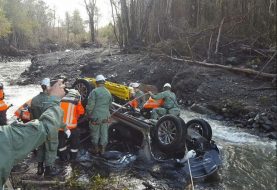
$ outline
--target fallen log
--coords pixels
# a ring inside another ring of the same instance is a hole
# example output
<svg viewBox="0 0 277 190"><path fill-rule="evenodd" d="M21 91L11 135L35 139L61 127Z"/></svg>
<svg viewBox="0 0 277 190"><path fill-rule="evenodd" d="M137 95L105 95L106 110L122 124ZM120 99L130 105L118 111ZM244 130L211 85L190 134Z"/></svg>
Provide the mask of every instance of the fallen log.
<svg viewBox="0 0 277 190"><path fill-rule="evenodd" d="M238 68L239 67L227 66L218 64L208 63L205 61L199 61L189 60L178 58L173 57L166 55L167 57L171 58L171 59L176 61L180 61L192 64L197 64L208 67L219 68L225 69L230 71L242 73L251 75L255 75L263 78L272 80L277 77L277 75L275 74L261 72L250 69Z"/></svg>
<svg viewBox="0 0 277 190"><path fill-rule="evenodd" d="M57 185L62 185L66 183L67 182L61 181L47 181L31 180L22 180L22 182L21 180L22 184L26 184L39 185L55 185L59 184Z"/></svg>

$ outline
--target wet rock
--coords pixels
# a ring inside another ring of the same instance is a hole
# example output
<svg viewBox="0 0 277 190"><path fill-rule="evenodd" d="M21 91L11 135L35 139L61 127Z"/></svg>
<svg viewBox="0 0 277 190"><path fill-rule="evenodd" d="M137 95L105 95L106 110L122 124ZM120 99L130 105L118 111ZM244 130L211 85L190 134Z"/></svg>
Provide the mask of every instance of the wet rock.
<svg viewBox="0 0 277 190"><path fill-rule="evenodd" d="M261 125L264 130L266 131L270 131L272 129L271 125L265 124L263 124Z"/></svg>
<svg viewBox="0 0 277 190"><path fill-rule="evenodd" d="M244 128L244 125L240 123L235 126L239 128Z"/></svg>
<svg viewBox="0 0 277 190"><path fill-rule="evenodd" d="M256 113L254 112L250 112L246 115L250 118L254 118L256 115Z"/></svg>
<svg viewBox="0 0 277 190"><path fill-rule="evenodd" d="M272 106L271 109L271 111L277 113L277 106Z"/></svg>
<svg viewBox="0 0 277 190"><path fill-rule="evenodd" d="M214 115L210 115L210 118L215 120L222 121L227 119L229 118L224 118L224 116L217 114L212 114Z"/></svg>
<svg viewBox="0 0 277 190"><path fill-rule="evenodd" d="M276 141L277 137L277 131L273 131L275 132L270 132L267 136L268 138L275 139Z"/></svg>
<svg viewBox="0 0 277 190"><path fill-rule="evenodd" d="M238 64L238 58L236 57L228 57L226 60L226 62L227 64L236 65Z"/></svg>
<svg viewBox="0 0 277 190"><path fill-rule="evenodd" d="M254 123L254 118L251 118L247 120L247 122L250 126L251 125Z"/></svg>
<svg viewBox="0 0 277 190"><path fill-rule="evenodd" d="M255 122L252 126L254 128L259 128L260 125L259 124Z"/></svg>
<svg viewBox="0 0 277 190"><path fill-rule="evenodd" d="M195 104L195 103L189 108L193 111L201 114L213 114L213 112L207 108L199 104Z"/></svg>

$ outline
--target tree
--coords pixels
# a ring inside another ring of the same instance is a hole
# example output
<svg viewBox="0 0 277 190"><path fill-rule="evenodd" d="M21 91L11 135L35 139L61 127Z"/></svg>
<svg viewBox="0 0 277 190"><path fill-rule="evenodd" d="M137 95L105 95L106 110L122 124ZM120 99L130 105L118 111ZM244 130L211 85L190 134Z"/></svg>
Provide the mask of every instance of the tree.
<svg viewBox="0 0 277 190"><path fill-rule="evenodd" d="M9 22L5 16L2 10L1 9L0 7L0 38L5 37L11 32L11 26Z"/></svg>
<svg viewBox="0 0 277 190"><path fill-rule="evenodd" d="M96 0L84 0L85 5L89 19L89 25L90 31L91 41L94 42L95 40L95 21L96 5Z"/></svg>
<svg viewBox="0 0 277 190"><path fill-rule="evenodd" d="M74 35L75 40L77 38L75 37L79 34L83 34L85 32L84 27L83 21L81 17L80 16L80 12L77 10L76 9L73 13L72 19L71 22L71 31Z"/></svg>
<svg viewBox="0 0 277 190"><path fill-rule="evenodd" d="M65 20L66 34L66 40L67 44L69 41L70 27L71 23L70 18L70 16L68 12L66 12L65 15Z"/></svg>

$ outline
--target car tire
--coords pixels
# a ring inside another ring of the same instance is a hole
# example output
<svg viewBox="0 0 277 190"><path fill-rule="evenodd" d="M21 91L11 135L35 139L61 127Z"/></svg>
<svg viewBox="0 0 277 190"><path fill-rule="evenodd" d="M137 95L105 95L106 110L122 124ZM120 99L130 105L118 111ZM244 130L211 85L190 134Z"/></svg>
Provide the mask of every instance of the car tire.
<svg viewBox="0 0 277 190"><path fill-rule="evenodd" d="M208 122L202 119L195 119L188 121L186 125L186 127L188 135L189 135L189 130L191 129L195 131L205 138L209 141L212 139L212 131L211 127Z"/></svg>
<svg viewBox="0 0 277 190"><path fill-rule="evenodd" d="M77 79L74 83L72 87L77 90L78 90L81 95L82 103L85 106L87 104L87 100L90 92L94 89L94 86L86 80L84 79Z"/></svg>
<svg viewBox="0 0 277 190"><path fill-rule="evenodd" d="M180 149L180 144L182 144L184 138L183 135L183 128L181 120L177 117L172 115L165 115L159 119L155 127L154 134L154 142L156 142L158 146L163 152L168 153L176 151Z"/></svg>

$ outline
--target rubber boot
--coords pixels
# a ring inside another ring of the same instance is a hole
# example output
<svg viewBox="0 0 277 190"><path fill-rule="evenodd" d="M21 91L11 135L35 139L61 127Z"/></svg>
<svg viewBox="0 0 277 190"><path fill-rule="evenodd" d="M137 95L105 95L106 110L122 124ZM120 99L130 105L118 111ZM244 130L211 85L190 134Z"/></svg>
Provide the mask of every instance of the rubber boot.
<svg viewBox="0 0 277 190"><path fill-rule="evenodd" d="M43 162L38 162L37 171L37 175L42 175L44 173L44 169Z"/></svg>
<svg viewBox="0 0 277 190"><path fill-rule="evenodd" d="M96 145L92 145L91 150L90 148L90 153L94 155L97 155L99 151L99 147Z"/></svg>
<svg viewBox="0 0 277 190"><path fill-rule="evenodd" d="M102 155L106 152L105 151L106 146L104 145L100 145L99 147L99 151L100 155Z"/></svg>
<svg viewBox="0 0 277 190"><path fill-rule="evenodd" d="M67 161L68 159L67 155L67 151L60 151L59 150L58 155L61 161Z"/></svg>
<svg viewBox="0 0 277 190"><path fill-rule="evenodd" d="M77 156L77 152L70 152L70 160L72 161L76 161Z"/></svg>
<svg viewBox="0 0 277 190"><path fill-rule="evenodd" d="M59 170L56 168L52 166L46 166L45 168L44 177L53 177L58 175L59 174Z"/></svg>

